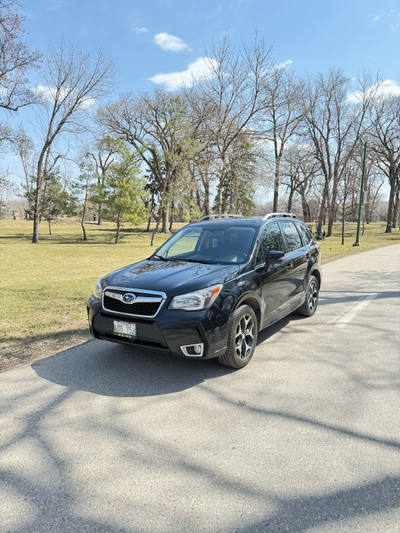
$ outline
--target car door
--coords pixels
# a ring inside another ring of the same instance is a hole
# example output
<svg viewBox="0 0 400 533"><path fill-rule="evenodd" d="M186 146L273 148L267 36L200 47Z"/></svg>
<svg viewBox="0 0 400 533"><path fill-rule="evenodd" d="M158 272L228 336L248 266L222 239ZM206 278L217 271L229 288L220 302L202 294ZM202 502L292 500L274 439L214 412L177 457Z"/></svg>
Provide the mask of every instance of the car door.
<svg viewBox="0 0 400 533"><path fill-rule="evenodd" d="M290 258L286 257L286 253L281 260L271 264L267 264L267 256L269 251L274 250L285 252L285 244L279 224L275 222L267 224L262 231L259 247L257 252L255 266L261 293L261 327L265 327L285 315L285 310L287 309L290 291L292 290L292 276L290 262Z"/></svg>
<svg viewBox="0 0 400 533"><path fill-rule="evenodd" d="M302 299L304 292L304 280L307 274L308 254L307 256L308 248L303 245L301 238L295 224L290 221L279 222L285 240L287 252L288 267L290 270L292 281L288 297L294 306L297 299Z"/></svg>

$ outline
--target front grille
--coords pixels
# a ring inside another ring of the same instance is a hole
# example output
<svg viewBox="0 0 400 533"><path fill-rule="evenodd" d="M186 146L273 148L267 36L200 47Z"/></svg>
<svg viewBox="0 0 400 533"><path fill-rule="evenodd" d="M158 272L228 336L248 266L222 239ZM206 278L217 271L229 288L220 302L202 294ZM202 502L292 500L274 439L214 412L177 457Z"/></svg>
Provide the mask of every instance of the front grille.
<svg viewBox="0 0 400 533"><path fill-rule="evenodd" d="M116 287L106 287L103 296L103 308L104 310L126 315L133 316L154 317L161 307L166 298L165 294L151 291L143 291L132 289L124 289ZM127 293L134 294L137 300L132 303L124 303L120 298Z"/></svg>
<svg viewBox="0 0 400 533"><path fill-rule="evenodd" d="M161 302L141 303L139 302L131 304L124 304L124 303L104 295L104 307L109 310L112 311L134 315L147 316L154 316L157 312Z"/></svg>

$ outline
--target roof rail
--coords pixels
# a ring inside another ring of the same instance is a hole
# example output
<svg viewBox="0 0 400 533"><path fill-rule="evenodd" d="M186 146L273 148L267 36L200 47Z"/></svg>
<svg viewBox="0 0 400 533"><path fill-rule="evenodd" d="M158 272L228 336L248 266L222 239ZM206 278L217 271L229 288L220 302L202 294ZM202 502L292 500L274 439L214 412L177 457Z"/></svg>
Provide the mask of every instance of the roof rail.
<svg viewBox="0 0 400 533"><path fill-rule="evenodd" d="M243 215L233 214L209 214L211 215L207 215L199 219L199 220L196 222L213 220L220 219L239 218L243 218Z"/></svg>
<svg viewBox="0 0 400 533"><path fill-rule="evenodd" d="M295 214L291 213L287 213L281 212L283 213L270 213L264 216L263 219L264 220L270 219L271 218L280 217L293 218L297 219L298 218Z"/></svg>

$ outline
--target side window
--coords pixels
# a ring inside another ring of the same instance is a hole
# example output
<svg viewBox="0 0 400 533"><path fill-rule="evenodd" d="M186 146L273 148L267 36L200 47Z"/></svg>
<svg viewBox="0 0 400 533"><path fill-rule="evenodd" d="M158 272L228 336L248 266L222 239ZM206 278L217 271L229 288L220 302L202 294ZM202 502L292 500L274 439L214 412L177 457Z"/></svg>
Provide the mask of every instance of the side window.
<svg viewBox="0 0 400 533"><path fill-rule="evenodd" d="M294 223L290 222L281 222L281 226L286 239L288 247L288 253L302 247L303 246L298 232Z"/></svg>
<svg viewBox="0 0 400 533"><path fill-rule="evenodd" d="M304 246L308 245L312 239L312 236L309 229L304 225L302 224L296 224L296 226L299 232Z"/></svg>
<svg viewBox="0 0 400 533"><path fill-rule="evenodd" d="M285 251L284 243L281 231L278 223L272 223L267 225L264 229L262 233L261 242L258 251L256 260L256 264L262 264L266 262L266 257L269 251L274 250Z"/></svg>

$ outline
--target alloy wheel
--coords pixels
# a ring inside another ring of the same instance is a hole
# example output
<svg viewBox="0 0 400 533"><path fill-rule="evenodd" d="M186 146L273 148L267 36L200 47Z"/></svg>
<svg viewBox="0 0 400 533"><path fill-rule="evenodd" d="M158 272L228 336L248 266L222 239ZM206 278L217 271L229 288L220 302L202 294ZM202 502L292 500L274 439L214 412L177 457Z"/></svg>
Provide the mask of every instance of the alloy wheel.
<svg viewBox="0 0 400 533"><path fill-rule="evenodd" d="M318 299L318 285L317 280L313 277L309 283L307 296L308 304L310 311L313 311L316 307Z"/></svg>
<svg viewBox="0 0 400 533"><path fill-rule="evenodd" d="M254 333L254 322L252 317L248 315L244 315L240 320L238 324L236 329L235 340L235 348L236 354L240 359L244 360L248 358L251 354L254 343L255 338Z"/></svg>

